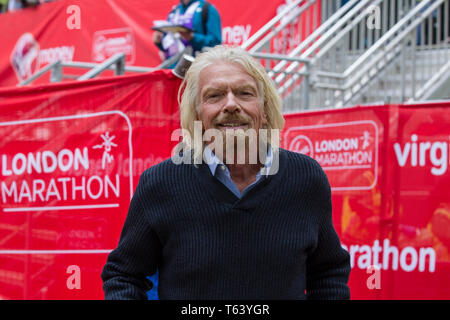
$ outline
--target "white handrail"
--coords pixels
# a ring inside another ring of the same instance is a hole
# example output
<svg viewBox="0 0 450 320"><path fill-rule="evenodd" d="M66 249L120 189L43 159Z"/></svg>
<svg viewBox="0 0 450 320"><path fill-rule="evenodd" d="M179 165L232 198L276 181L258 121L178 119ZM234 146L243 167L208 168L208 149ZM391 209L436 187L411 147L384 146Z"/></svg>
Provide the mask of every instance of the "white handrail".
<svg viewBox="0 0 450 320"><path fill-rule="evenodd" d="M357 70L357 74L351 80L347 81L343 85L339 85L322 83L318 83L316 87L320 87L343 91L350 89L361 78L368 73L369 70L379 63L382 59L386 57L386 52L393 52L397 45L409 35L414 28L430 15L438 6L442 4L445 0L424 0L429 2L436 1L424 11L420 12L416 20L410 24L397 35L381 52L376 53L372 52L372 55L368 62L364 64L362 68ZM319 75L326 77L337 78L348 78L351 74L346 70L343 74L335 73L319 72ZM404 21L400 21L396 24L404 24ZM383 39L384 42L389 39ZM381 37L379 41L383 40Z"/></svg>
<svg viewBox="0 0 450 320"><path fill-rule="evenodd" d="M406 16L401 19L384 35L348 68L344 72L340 78L345 79L351 78L342 85L330 84L330 88L341 91L347 90L351 88L367 74L370 69L385 57L385 52L392 50L402 41L408 36L411 31L427 17L439 6L446 0L423 0L419 5L414 7ZM298 77L295 74L278 90L282 93L290 87ZM314 65L315 59L319 58L338 41L334 38L331 42L327 43L327 50L321 50L312 61L312 65ZM292 73L292 70L298 63L294 62L285 70ZM276 78L276 83L285 77L283 73ZM418 17L409 25L407 25L414 16ZM405 30L395 37L395 34L403 28ZM306 52L300 57L304 58L308 57L308 52ZM377 53L377 50L384 46L384 50ZM342 31L348 31L350 25ZM387 45L385 43L389 41L392 41ZM346 102L350 98L344 98Z"/></svg>
<svg viewBox="0 0 450 320"><path fill-rule="evenodd" d="M374 0L358 0L356 6L354 7L341 18L337 19L333 26L323 34L317 33L318 34L313 33L309 38L315 37L312 40L320 35L319 40L315 41L312 46L307 49L302 55L302 57L306 57L318 50L322 44L329 41L339 29L343 25L349 22L353 16L354 16L359 12L361 8L373 1ZM291 54L296 54L300 53L302 49L305 49L305 45L300 44L299 47L293 50ZM340 11L345 12L346 5L339 10L334 14L337 15ZM383 0L375 0L377 3ZM345 4L350 6L351 2ZM305 42L309 40L307 39Z"/></svg>
<svg viewBox="0 0 450 320"><path fill-rule="evenodd" d="M424 100L428 99L428 95L432 93L435 90L432 90L433 87L442 82L446 79L444 76L449 74L450 70L450 59L440 70L440 71L435 74L417 93L415 97L412 97L409 102L413 102L416 99L424 99Z"/></svg>
<svg viewBox="0 0 450 320"><path fill-rule="evenodd" d="M341 8L336 1L336 11L330 17L314 28L308 36L286 54L279 54L275 59L270 50L263 55L260 49L268 49L273 39L299 19L298 12L314 1L293 1L278 15L267 24L243 45L255 58L276 61L268 65L267 70L269 75L275 82L286 104L305 108L303 93L309 92L311 105L321 107L328 105L336 106L373 96L376 100L380 95L368 93L375 84L376 76L383 72L390 72L401 54L402 58L400 67L401 77L398 90L394 88L393 95L403 101L408 98L406 91L416 92L416 83L425 84L424 77L416 78L415 61L410 72L409 65L405 65L404 55L410 52L414 57L423 55L421 49L433 49L434 42L444 43L444 50L450 50L447 33L449 0L424 0L420 1L410 0L349 0ZM370 17L375 18L374 14L380 15L380 29L373 30L366 21ZM405 89L405 83L413 72L412 89ZM310 12L317 22L316 8ZM426 81L434 74L426 74ZM444 65L447 61L439 61L439 65ZM330 5L328 0L321 5ZM330 12L325 9L327 18ZM378 8L379 12L371 10Z"/></svg>
<svg viewBox="0 0 450 320"><path fill-rule="evenodd" d="M356 15L359 22L365 15L365 12L360 12L361 9L373 1L374 0L364 0L358 2L358 4L354 7L346 14L340 19L316 41L300 56L303 58L308 58L312 54L318 50L325 43L329 42L334 36L337 31L345 24L352 20L352 18ZM296 68L299 64L295 62L287 67L286 71L291 71ZM275 83L280 83L284 79L284 75L280 75L275 79ZM283 85L281 89L283 93L287 86L288 88L295 79ZM292 50L297 53L301 51L304 48L299 48L296 50ZM375 4L380 2L383 0L375 0ZM323 54L326 52L322 49L321 52ZM338 38L342 37L343 33Z"/></svg>
<svg viewBox="0 0 450 320"><path fill-rule="evenodd" d="M420 13L416 20L410 24L388 44L382 52L378 52L376 56L373 56L374 52L372 50L372 55L368 61L362 61L365 63L360 69L352 68L352 72L357 71L356 75L343 86L343 89L346 90L350 88L365 74L376 64L384 57L385 53L390 51L394 49L397 45L407 37L413 29L434 11L438 6L442 4L444 0L427 0L423 2L437 1L424 11ZM347 71L343 73L345 78L349 77L352 73ZM389 39L383 37L380 41L383 39L383 44ZM396 24L404 24L403 19ZM377 48L381 47L378 44ZM396 28L397 31L400 28Z"/></svg>
<svg viewBox="0 0 450 320"><path fill-rule="evenodd" d="M289 14L289 19L283 19L280 25L278 26L264 37L264 38L254 45L249 51L250 53L254 53L256 52L267 44L285 27L289 24L300 15L304 12L312 5L317 2L315 1L317 0L310 0L305 3L303 3L301 7L296 7L293 12Z"/></svg>
<svg viewBox="0 0 450 320"><path fill-rule="evenodd" d="M107 59L103 62L87 72L76 79L79 81L90 79L96 76L100 73L108 68L112 65L122 64L123 67L125 63L125 54L123 53L117 53L111 57Z"/></svg>
<svg viewBox="0 0 450 320"><path fill-rule="evenodd" d="M387 42L388 39L406 25L407 22L416 15L427 5L433 1L437 1L432 5L435 5L434 9L441 4L442 4L444 0L422 0L419 5L415 6L413 10L412 10L398 22L385 34L370 48L362 55L344 72L344 76L347 77L356 70L372 56L374 52Z"/></svg>
<svg viewBox="0 0 450 320"><path fill-rule="evenodd" d="M244 49L247 49L269 30L273 28L278 21L279 21L302 2L306 1L304 0L296 0L284 8L284 10L277 15L262 27L245 42L240 46Z"/></svg>
<svg viewBox="0 0 450 320"><path fill-rule="evenodd" d="M298 55L299 53L313 42L317 40L318 37L322 35L324 31L334 24L340 19L344 13L356 3L362 0L350 0L334 14L322 24L310 35L288 54L287 56L292 57ZM273 70L276 72L281 70L287 63L286 61L282 61L274 66Z"/></svg>

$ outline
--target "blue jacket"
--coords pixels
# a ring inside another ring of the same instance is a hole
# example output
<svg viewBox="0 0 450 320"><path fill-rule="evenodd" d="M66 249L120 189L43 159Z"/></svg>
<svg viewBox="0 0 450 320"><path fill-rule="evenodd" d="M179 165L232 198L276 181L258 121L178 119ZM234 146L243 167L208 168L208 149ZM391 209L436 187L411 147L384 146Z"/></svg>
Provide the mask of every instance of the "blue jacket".
<svg viewBox="0 0 450 320"><path fill-rule="evenodd" d="M191 43L194 51L201 51L205 47L213 47L216 45L221 44L222 40L221 35L221 21L220 16L216 8L210 3L208 10L208 18L206 22L206 31L203 23L202 10L195 12L193 19L193 26L194 34ZM189 6L192 3L197 1L201 2L199 8L203 8L205 0L191 0L186 7L181 0L179 5L174 6L169 14L173 12L179 8L181 13L183 14ZM159 44L158 46L162 51L162 48Z"/></svg>

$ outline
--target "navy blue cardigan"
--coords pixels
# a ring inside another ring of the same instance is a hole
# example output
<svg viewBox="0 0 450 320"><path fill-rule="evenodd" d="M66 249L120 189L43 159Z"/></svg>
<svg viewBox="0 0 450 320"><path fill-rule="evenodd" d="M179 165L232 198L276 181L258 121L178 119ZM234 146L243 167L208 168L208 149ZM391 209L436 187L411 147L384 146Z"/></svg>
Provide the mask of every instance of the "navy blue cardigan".
<svg viewBox="0 0 450 320"><path fill-rule="evenodd" d="M175 164L169 159L146 170L141 176L129 209L117 248L110 253L101 275L106 299L147 299L146 292L151 288L146 277L159 270L158 295L160 299L332 299L347 299L351 296L347 284L350 271L349 255L342 247L332 223L332 211L330 187L326 175L316 161L304 155L280 149L278 173L264 180L243 197L239 199L212 175L207 165Z"/></svg>

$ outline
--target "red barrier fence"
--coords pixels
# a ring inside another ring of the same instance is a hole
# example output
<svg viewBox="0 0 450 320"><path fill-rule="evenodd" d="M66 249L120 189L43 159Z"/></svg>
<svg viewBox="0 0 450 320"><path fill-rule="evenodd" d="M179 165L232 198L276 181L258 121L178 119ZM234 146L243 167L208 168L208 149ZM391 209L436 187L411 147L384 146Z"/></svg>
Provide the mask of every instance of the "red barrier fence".
<svg viewBox="0 0 450 320"><path fill-rule="evenodd" d="M53 84L28 88L0 89L0 202L0 299L103 299L100 274L109 251L116 246L132 194L142 171L168 157L177 141L171 141L171 134L180 125L176 96L180 81L166 70L142 75L107 78L78 82ZM352 266L350 282L353 299L450 299L450 197L449 184L450 102L421 105L399 105L360 107L286 115L286 127L281 136L283 147L310 155L322 165L331 182L335 225L343 244L350 253Z"/></svg>
<svg viewBox="0 0 450 320"><path fill-rule="evenodd" d="M180 0L125 0L103 1L79 0L61 0L41 5L33 9L5 13L0 15L0 25L7 26L8 32L2 33L2 49L0 53L0 87L14 85L29 77L38 70L58 60L65 62L78 61L99 63L119 52L126 54L126 66L136 66L155 67L161 63L156 46L152 42L152 30L153 20L166 20L169 10ZM277 14L289 1L285 0L266 1L263 5L260 0L211 0L221 15L223 44L240 45ZM303 15L310 25L306 26L304 21L302 27L286 29L272 44L274 49L289 48L294 46L320 23L320 1L310 7ZM79 75L87 71L84 69L65 68L65 73ZM34 83L49 83L49 75L47 75ZM313 20L312 12L318 14ZM290 43L284 43L286 39L290 39Z"/></svg>
<svg viewBox="0 0 450 320"><path fill-rule="evenodd" d="M0 130L2 138L0 145L1 176L0 249L0 298L25 299L103 299L100 272L106 260L107 253L116 246L132 194L142 171L166 158L171 152L170 136L178 122L178 106L175 99L180 81L168 71L159 71L150 74L99 79L65 84L53 84L40 87L0 90ZM81 273L81 289L73 288L69 276L79 269Z"/></svg>
<svg viewBox="0 0 450 320"><path fill-rule="evenodd" d="M450 124L450 102L416 105L394 105L351 108L336 110L303 113L286 116L287 122L283 137L285 148L305 153L316 159L325 170L332 186L333 216L336 228L351 257L352 270L350 280L352 297L358 299L450 299L450 178L448 166L449 162Z"/></svg>

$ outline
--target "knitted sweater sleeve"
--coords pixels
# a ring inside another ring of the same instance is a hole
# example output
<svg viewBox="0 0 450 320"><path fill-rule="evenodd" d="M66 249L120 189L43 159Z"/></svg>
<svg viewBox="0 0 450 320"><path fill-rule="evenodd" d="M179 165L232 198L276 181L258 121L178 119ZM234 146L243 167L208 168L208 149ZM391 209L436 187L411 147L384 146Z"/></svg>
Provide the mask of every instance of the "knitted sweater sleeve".
<svg viewBox="0 0 450 320"><path fill-rule="evenodd" d="M350 291L347 284L350 272L350 258L348 252L342 248L339 238L333 225L332 216L331 189L327 177L320 167L319 179L316 184L317 205L322 207L322 212L320 212L317 245L313 252L308 256L307 263L307 299L339 299L350 299Z"/></svg>
<svg viewBox="0 0 450 320"><path fill-rule="evenodd" d="M117 248L110 253L101 275L105 299L109 300L128 299L147 299L146 292L151 289L151 283L146 277L155 274L159 259L161 248L159 239L150 226L148 219L148 212L151 208L150 204L156 199L152 199L152 192L149 192L149 180L144 173L141 177L133 197L130 204L128 213L122 231Z"/></svg>

